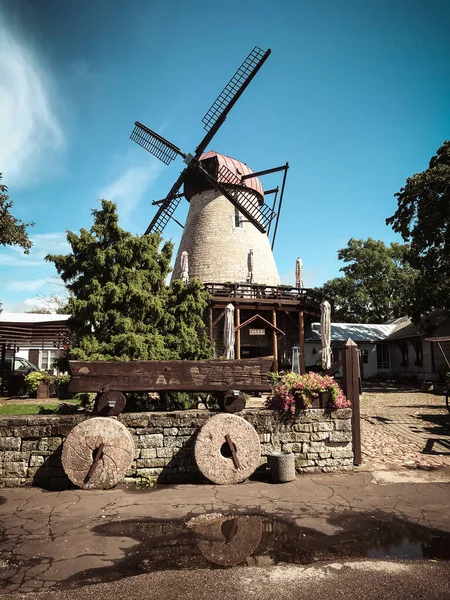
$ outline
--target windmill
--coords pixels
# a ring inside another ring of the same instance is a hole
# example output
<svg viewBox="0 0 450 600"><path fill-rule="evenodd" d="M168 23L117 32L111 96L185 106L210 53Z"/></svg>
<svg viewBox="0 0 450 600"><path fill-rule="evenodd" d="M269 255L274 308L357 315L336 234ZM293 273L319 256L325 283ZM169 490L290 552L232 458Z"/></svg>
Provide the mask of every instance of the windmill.
<svg viewBox="0 0 450 600"><path fill-rule="evenodd" d="M144 233L162 232L171 218L182 226L173 216L184 195L189 201L194 194L207 190L213 190L232 205L238 217L249 223L261 234L268 238L273 221L275 224L272 237L272 249L274 244L288 167L288 163L280 167L254 173L243 164L216 153L204 153L207 147L225 121L232 108L270 55L271 50L264 51L255 46L208 110L202 120L206 134L196 148L193 154L183 152L180 148L139 122L136 122L130 138L165 164L169 164L178 156L182 157L186 166L183 170L165 198L152 203L160 207ZM284 171L281 193L278 200L279 187L264 192L257 177L262 175ZM274 193L274 200L271 207L265 203L263 196ZM193 257L189 251L189 259L195 271L195 251ZM184 184L184 192L179 191Z"/></svg>

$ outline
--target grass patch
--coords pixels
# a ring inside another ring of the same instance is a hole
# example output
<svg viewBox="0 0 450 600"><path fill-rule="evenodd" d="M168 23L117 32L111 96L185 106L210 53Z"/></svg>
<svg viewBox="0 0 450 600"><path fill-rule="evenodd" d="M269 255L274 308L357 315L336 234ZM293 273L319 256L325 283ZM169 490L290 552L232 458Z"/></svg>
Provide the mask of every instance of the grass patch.
<svg viewBox="0 0 450 600"><path fill-rule="evenodd" d="M61 410L63 403L52 404L50 403L37 404L17 403L6 403L0 407L0 415L22 415L45 414L63 414ZM63 404L70 405L75 411L79 401L67 401Z"/></svg>

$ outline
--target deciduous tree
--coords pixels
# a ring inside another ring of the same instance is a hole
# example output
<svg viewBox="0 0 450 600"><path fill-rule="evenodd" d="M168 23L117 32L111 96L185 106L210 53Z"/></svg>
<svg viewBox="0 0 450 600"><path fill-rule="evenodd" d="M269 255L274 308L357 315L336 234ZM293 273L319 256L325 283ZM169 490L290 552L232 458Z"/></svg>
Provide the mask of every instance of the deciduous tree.
<svg viewBox="0 0 450 600"><path fill-rule="evenodd" d="M338 258L347 264L339 270L345 275L328 281L323 286L321 290L325 296L332 300L333 304L332 318L334 322L379 323L402 315L408 312L412 288L416 274L405 260L405 254L408 250L407 246L396 243L387 246L383 241L370 238L361 240L351 238L348 243L347 247L338 251Z"/></svg>
<svg viewBox="0 0 450 600"><path fill-rule="evenodd" d="M387 221L410 245L407 258L412 267L419 271L414 287L414 296L410 306L409 313L416 322L424 315L434 309L450 310L450 141L446 141L431 159L427 169L408 178L404 187L395 195L398 200L398 209Z"/></svg>

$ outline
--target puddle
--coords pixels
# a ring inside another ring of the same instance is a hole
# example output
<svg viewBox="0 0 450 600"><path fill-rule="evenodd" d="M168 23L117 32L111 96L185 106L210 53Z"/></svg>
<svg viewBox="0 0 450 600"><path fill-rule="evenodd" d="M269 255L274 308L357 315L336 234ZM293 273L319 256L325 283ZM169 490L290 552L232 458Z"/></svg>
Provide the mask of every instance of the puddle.
<svg viewBox="0 0 450 600"><path fill-rule="evenodd" d="M206 514L187 520L132 520L102 524L94 528L94 534L104 537L132 538L137 544L123 550L124 556L112 565L81 572L61 583L59 587L67 589L96 583L115 581L125 577L163 570L206 569L230 568L238 566L259 567L283 563L304 565L324 561L334 561L342 559L370 559L450 560L450 533L435 531L396 519L375 518L371 515L357 515L350 517L330 519L329 523L341 530L336 535L328 535L309 528L303 528L290 521L265 515L230 515Z"/></svg>

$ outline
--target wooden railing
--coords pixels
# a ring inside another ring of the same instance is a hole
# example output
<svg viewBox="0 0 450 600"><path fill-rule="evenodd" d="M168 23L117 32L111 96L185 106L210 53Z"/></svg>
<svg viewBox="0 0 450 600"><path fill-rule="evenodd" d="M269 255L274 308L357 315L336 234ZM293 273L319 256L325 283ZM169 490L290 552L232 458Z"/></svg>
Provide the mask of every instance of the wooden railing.
<svg viewBox="0 0 450 600"><path fill-rule="evenodd" d="M254 299L285 300L300 301L300 300L320 303L323 299L321 294L310 288L298 288L287 286L270 286L254 284L236 283L205 283L204 285L207 290L213 297L236 298Z"/></svg>

